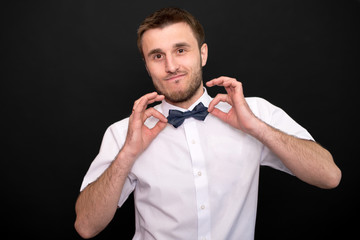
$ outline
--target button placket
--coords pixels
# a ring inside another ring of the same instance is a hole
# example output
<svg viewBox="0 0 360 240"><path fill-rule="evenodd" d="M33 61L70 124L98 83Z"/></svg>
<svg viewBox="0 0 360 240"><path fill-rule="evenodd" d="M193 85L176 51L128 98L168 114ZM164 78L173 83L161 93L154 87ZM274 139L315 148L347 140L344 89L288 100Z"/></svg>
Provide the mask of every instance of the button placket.
<svg viewBox="0 0 360 240"><path fill-rule="evenodd" d="M210 239L211 223L210 216L209 202L208 181L206 171L206 167L205 160L203 152L201 148L200 140L196 123L197 120L187 119L184 124L184 128L191 158L192 162L195 189L196 193L196 201L198 208L198 237L200 240L202 236L207 236L207 239Z"/></svg>

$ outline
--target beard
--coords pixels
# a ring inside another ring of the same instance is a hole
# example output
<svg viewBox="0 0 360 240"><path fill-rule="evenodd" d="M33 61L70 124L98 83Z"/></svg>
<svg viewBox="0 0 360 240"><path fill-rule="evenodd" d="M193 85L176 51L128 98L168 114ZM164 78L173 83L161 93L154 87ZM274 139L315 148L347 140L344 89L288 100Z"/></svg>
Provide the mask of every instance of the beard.
<svg viewBox="0 0 360 240"><path fill-rule="evenodd" d="M153 81L154 86L157 92L160 94L165 96L165 99L172 103L178 103L185 102L191 99L195 94L200 87L202 82L202 67L200 66L197 71L193 73L190 77L190 81L189 83L184 90L170 92L172 91L166 91L166 89L162 89ZM185 72L180 71L175 73L171 74L172 75L180 74Z"/></svg>

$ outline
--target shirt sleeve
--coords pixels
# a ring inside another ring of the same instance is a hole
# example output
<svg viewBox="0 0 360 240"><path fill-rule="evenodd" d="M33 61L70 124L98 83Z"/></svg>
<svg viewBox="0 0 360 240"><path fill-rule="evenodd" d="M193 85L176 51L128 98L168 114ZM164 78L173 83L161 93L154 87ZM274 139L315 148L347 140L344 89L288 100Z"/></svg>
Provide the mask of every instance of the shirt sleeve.
<svg viewBox="0 0 360 240"><path fill-rule="evenodd" d="M280 108L275 106L267 101L263 99L259 98L255 98L250 100L251 103L249 104L253 111L255 115L265 122L271 126L284 132L290 135L303 139L310 140L314 141L314 140L308 131L291 118L287 113ZM271 167L288 173L293 175L291 172L273 152L268 148L264 145L261 156L260 164L262 165Z"/></svg>
<svg viewBox="0 0 360 240"><path fill-rule="evenodd" d="M107 129L104 135L101 145L100 150L98 154L91 164L84 178L81 186L80 191L84 190L89 184L93 182L99 178L102 174L110 165L117 155L123 145L125 141L127 130L128 123L128 119L125 119L112 125ZM130 176L128 176L123 187L123 188L118 205L120 208L122 205L134 189L137 181Z"/></svg>

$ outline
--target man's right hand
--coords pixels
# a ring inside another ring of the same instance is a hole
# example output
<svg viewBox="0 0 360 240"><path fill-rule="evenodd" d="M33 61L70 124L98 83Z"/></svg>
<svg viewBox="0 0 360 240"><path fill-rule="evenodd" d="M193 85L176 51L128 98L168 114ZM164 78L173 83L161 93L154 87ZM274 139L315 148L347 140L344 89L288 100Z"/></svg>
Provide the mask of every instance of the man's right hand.
<svg viewBox="0 0 360 240"><path fill-rule="evenodd" d="M148 146L155 137L166 127L167 123L166 117L154 108L147 108L148 105L157 101L162 101L165 97L154 92L145 95L135 101L133 108L132 113L129 119L129 123L127 136L123 147L121 151L127 156L127 159L134 161ZM150 129L144 124L147 119L152 116L159 120L155 126Z"/></svg>
<svg viewBox="0 0 360 240"><path fill-rule="evenodd" d="M123 187L129 172L136 159L147 147L151 142L167 125L167 120L163 114L153 108L147 108L148 104L163 100L165 97L154 92L145 95L136 101L134 104L132 113L129 119L128 133L123 147L113 162L97 180L87 186L80 194L77 200L75 209L77 216L75 224L75 228L82 237L87 238L93 237L103 230L108 224L115 214ZM144 125L145 121L152 116L159 120L155 126L150 129Z"/></svg>

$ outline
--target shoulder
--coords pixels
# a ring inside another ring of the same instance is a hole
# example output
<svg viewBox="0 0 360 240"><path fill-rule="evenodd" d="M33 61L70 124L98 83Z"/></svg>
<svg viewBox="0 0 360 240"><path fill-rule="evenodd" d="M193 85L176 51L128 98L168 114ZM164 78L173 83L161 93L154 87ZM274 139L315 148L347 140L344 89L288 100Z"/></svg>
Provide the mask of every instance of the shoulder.
<svg viewBox="0 0 360 240"><path fill-rule="evenodd" d="M116 131L120 133L125 131L126 133L127 131L129 121L129 117L128 117L126 118L125 118L110 125L108 128L109 129L113 131Z"/></svg>
<svg viewBox="0 0 360 240"><path fill-rule="evenodd" d="M247 102L250 108L254 111L263 111L270 110L276 108L276 106L275 106L268 101L260 97L248 97L244 99L247 101Z"/></svg>
<svg viewBox="0 0 360 240"><path fill-rule="evenodd" d="M248 97L246 98L245 98L249 106L252 111L256 116L264 121L269 123L269 122L274 114L275 113L279 111L283 112L280 108L274 105L268 101L262 98L258 97Z"/></svg>
<svg viewBox="0 0 360 240"><path fill-rule="evenodd" d="M256 115L266 112L270 111L276 107L266 100L262 98L258 97L246 97L245 99L248 104L250 108L254 113ZM224 112L228 112L231 108L232 106L229 104L225 102L219 102L216 106L216 107Z"/></svg>
<svg viewBox="0 0 360 240"><path fill-rule="evenodd" d="M123 144L126 138L128 128L129 118L125 118L112 124L107 128L105 133L104 135L103 142L111 142L115 141L119 148L120 147L123 145Z"/></svg>

